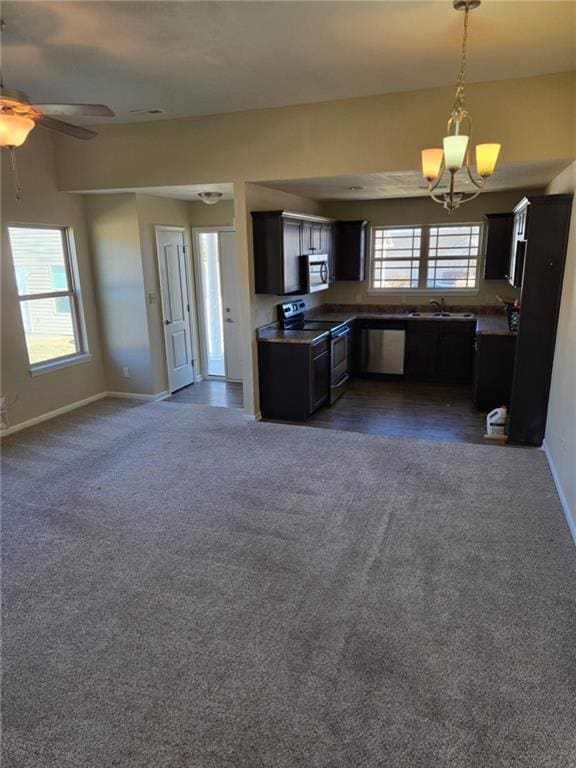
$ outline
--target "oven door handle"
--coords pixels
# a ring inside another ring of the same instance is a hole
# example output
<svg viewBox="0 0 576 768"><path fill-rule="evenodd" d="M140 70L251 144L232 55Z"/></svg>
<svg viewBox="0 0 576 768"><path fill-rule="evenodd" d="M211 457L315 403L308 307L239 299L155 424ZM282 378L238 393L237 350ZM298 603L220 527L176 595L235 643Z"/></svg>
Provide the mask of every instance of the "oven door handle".
<svg viewBox="0 0 576 768"><path fill-rule="evenodd" d="M351 331L349 327L347 327L342 330L333 334L333 338L336 339L349 335Z"/></svg>

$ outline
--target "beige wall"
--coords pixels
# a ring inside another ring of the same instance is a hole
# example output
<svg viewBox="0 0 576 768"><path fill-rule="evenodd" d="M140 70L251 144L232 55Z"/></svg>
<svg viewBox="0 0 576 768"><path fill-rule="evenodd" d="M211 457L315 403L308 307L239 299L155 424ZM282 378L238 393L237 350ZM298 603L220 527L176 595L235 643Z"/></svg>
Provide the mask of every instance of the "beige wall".
<svg viewBox="0 0 576 768"><path fill-rule="evenodd" d="M97 288L102 337L104 341L104 353L107 387L109 391L159 396L167 391L168 385L165 358L164 335L156 243L156 225L183 227L189 246L189 206L188 202L143 194L126 193L120 194L85 195ZM125 367L129 367L130 377L126 378L122 372Z"/></svg>
<svg viewBox="0 0 576 768"><path fill-rule="evenodd" d="M21 423L103 392L105 388L100 344L86 229L84 202L80 196L58 192L52 140L49 133L37 129L32 133L24 146L17 150L17 160L24 192L23 200L19 203L15 200L13 178L7 156L3 152L2 173L2 393L10 403L15 402L8 413L11 426ZM24 335L6 226L12 223L57 225L71 227L76 250L89 348L93 360L34 377L30 376Z"/></svg>
<svg viewBox="0 0 576 768"><path fill-rule="evenodd" d="M556 345L546 431L546 444L553 463L568 506L571 512L573 534L576 540L576 331L576 205L573 205ZM567 193L576 194L576 162L555 179L546 190L550 194Z"/></svg>
<svg viewBox="0 0 576 768"><path fill-rule="evenodd" d="M103 343L106 384L108 391L154 395L153 370L149 341L145 287L140 245L140 237L135 194L117 194L111 195L93 195L85 197L96 286L101 332ZM129 369L129 379L123 375L124 366Z"/></svg>
<svg viewBox="0 0 576 768"><path fill-rule="evenodd" d="M325 215L339 219L367 219L372 226L431 224L458 222L481 222L485 213L509 212L520 201L524 193L520 191L495 193L484 193L476 199L456 210L451 216L440 206L427 198L412 198L387 200L326 202L322 207ZM370 295L368 291L368 281L361 283L337 283L328 291L327 300L336 303L397 304L411 305L426 302L443 294L441 290L425 292ZM448 304L458 305L496 304L496 295L516 297L520 293L505 281L481 281L477 294L452 294L444 292Z"/></svg>
<svg viewBox="0 0 576 768"><path fill-rule="evenodd" d="M205 227L234 226L234 200L222 200L214 205L208 205L202 202L194 202L188 203L189 221L191 227Z"/></svg>
<svg viewBox="0 0 576 768"><path fill-rule="evenodd" d="M446 87L281 108L257 110L220 115L124 125L98 125L99 140L86 143L58 140L60 188L71 190L102 189L198 183L252 181L418 169L421 148L437 144L453 101L454 87ZM502 143L501 163L521 162L575 157L576 136L573 107L576 73L565 73L524 79L468 84L467 105L473 116L476 142L496 140Z"/></svg>

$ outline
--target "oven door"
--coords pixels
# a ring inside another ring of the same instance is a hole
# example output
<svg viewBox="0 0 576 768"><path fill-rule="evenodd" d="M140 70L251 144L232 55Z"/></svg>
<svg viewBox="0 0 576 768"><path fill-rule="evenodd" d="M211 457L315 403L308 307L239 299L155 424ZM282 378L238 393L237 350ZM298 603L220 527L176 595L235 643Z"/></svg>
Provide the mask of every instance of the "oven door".
<svg viewBox="0 0 576 768"><path fill-rule="evenodd" d="M331 334L331 384L334 386L338 385L347 377L348 371L348 357L349 339L351 331L347 325Z"/></svg>
<svg viewBox="0 0 576 768"><path fill-rule="evenodd" d="M305 257L306 261L306 275L308 292L311 293L327 289L329 286L328 255L315 255Z"/></svg>

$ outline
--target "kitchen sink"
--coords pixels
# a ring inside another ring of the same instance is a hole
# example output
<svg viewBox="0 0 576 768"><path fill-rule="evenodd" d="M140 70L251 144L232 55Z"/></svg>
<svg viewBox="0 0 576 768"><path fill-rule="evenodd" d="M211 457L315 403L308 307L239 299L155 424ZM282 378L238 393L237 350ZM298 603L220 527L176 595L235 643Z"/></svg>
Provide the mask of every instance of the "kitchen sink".
<svg viewBox="0 0 576 768"><path fill-rule="evenodd" d="M471 313L452 313L446 312L442 313L438 312L437 313L419 312L410 312L409 317L437 318L471 318L475 316Z"/></svg>

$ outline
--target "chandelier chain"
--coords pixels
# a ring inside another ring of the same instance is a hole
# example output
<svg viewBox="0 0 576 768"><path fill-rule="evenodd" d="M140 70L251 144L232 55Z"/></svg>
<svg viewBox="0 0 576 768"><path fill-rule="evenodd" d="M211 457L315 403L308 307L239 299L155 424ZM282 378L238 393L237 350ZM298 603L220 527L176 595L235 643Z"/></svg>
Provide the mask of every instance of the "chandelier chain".
<svg viewBox="0 0 576 768"><path fill-rule="evenodd" d="M465 75L467 59L468 26L469 22L469 8L467 3L464 12L464 27L462 43L460 70L458 76L456 93L453 111L453 115L457 117L465 115Z"/></svg>

